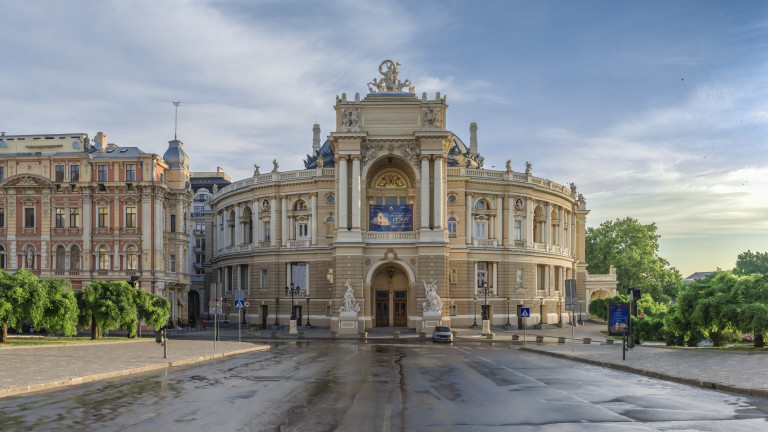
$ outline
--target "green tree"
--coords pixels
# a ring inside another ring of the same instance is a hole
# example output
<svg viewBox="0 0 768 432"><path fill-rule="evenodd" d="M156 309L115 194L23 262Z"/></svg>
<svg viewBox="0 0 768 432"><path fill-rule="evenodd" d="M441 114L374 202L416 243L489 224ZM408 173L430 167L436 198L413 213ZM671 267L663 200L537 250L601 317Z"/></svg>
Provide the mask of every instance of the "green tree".
<svg viewBox="0 0 768 432"><path fill-rule="evenodd" d="M78 295L79 316L78 321L82 326L91 326L91 339L96 339L110 330L119 328L128 331L130 336L135 334L137 319L137 308L134 299L134 289L126 281L91 281Z"/></svg>
<svg viewBox="0 0 768 432"><path fill-rule="evenodd" d="M62 279L49 279L41 281L43 288L47 293L47 301L41 322L42 326L48 328L51 333L62 334L66 336L72 336L77 334L77 330L78 308L76 296L70 288L70 281Z"/></svg>
<svg viewBox="0 0 768 432"><path fill-rule="evenodd" d="M744 276L756 273L765 275L768 274L768 252L752 252L749 250L738 255L735 268L733 273L740 276Z"/></svg>
<svg viewBox="0 0 768 432"><path fill-rule="evenodd" d="M641 288L644 293L648 293L657 301L665 302L669 300L669 295L676 293L682 283L682 277L677 269L671 266L668 261L658 255L659 237L655 223L646 225L640 224L636 219L628 218L602 222L599 227L586 229L586 259L588 272L595 274L608 273L611 266L615 267L618 281L618 291L624 293L630 288Z"/></svg>
<svg viewBox="0 0 768 432"><path fill-rule="evenodd" d="M624 294L619 294L613 297L591 299L588 311L590 315L604 321L608 321L608 304L628 303L630 300L629 296Z"/></svg>
<svg viewBox="0 0 768 432"><path fill-rule="evenodd" d="M725 272L717 278L735 280L730 289L730 303L724 313L735 328L742 332L754 334L754 347L765 347L765 337L768 332L768 275L753 274L740 277Z"/></svg>
<svg viewBox="0 0 768 432"><path fill-rule="evenodd" d="M46 292L43 288L37 276L25 269L21 269L12 275L0 269L0 325L2 325L2 343L7 343L7 328L13 328L20 332L23 321L28 321L35 327L40 327L47 302Z"/></svg>
<svg viewBox="0 0 768 432"><path fill-rule="evenodd" d="M143 320L149 325L156 329L160 328L167 323L167 321L171 314L171 307L170 303L166 298L148 293L141 290L135 290L134 295L134 301L137 307L139 318Z"/></svg>

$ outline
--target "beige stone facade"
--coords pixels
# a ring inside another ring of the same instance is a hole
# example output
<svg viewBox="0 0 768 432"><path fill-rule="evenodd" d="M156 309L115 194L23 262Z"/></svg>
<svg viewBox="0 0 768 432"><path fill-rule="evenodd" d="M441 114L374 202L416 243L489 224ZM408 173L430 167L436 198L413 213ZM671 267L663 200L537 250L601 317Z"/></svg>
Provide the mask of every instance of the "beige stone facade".
<svg viewBox="0 0 768 432"><path fill-rule="evenodd" d="M247 323L287 325L292 309L285 288L292 283L301 290L301 297L292 301L298 323L336 328L348 281L360 306L358 327L424 327L425 284L434 282L440 299L442 322L464 327L479 321L486 304L492 325L528 325L569 321L564 302L566 279L576 279L580 300L596 289L589 284L599 283L605 289L615 289L615 275L587 276L583 256L587 210L574 185L567 186L533 176L530 163L515 161L520 171L513 170L509 161L505 171L483 169L477 141L477 124L470 125L470 147L446 127L447 101L439 95L419 97L398 80L394 62L385 74L381 67L383 77L365 98L337 97L335 130L327 137L329 149L323 157L315 126L314 158L309 159L305 170L281 172L275 160L273 171L240 180L214 193L210 203L212 211L213 277L225 299L225 313L236 319L231 307L233 290L243 289L250 303L244 316ZM532 318L518 320L519 307L530 307Z"/></svg>

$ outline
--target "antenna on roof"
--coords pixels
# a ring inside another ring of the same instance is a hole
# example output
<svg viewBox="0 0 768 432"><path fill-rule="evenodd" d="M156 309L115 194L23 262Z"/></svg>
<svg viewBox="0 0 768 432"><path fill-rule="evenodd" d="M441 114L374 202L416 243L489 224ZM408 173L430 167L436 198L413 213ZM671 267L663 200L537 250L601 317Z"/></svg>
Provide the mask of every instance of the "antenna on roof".
<svg viewBox="0 0 768 432"><path fill-rule="evenodd" d="M174 135L174 140L177 140L177 121L178 107L180 104L180 102L176 101L178 102L172 102L175 107L175 116Z"/></svg>

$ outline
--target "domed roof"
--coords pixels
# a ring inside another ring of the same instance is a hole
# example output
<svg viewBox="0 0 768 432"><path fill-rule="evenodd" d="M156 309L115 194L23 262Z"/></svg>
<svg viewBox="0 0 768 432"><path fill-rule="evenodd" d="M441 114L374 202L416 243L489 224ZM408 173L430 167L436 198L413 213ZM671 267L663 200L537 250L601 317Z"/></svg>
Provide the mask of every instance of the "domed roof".
<svg viewBox="0 0 768 432"><path fill-rule="evenodd" d="M164 153L163 158L168 165L173 169L183 168L189 171L189 158L183 149L183 143L176 139L169 141L169 149Z"/></svg>

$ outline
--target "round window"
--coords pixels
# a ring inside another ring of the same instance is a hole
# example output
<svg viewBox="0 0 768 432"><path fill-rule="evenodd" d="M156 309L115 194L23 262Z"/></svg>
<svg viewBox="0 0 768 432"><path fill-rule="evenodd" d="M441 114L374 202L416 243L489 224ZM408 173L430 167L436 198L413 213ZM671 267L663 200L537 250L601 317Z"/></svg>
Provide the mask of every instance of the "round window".
<svg viewBox="0 0 768 432"><path fill-rule="evenodd" d="M333 194L328 194L327 196L326 194L325 200L327 203L331 204L335 202L335 195Z"/></svg>
<svg viewBox="0 0 768 432"><path fill-rule="evenodd" d="M454 203L458 201L458 196L455 194L449 194L447 198L448 202L453 204Z"/></svg>

